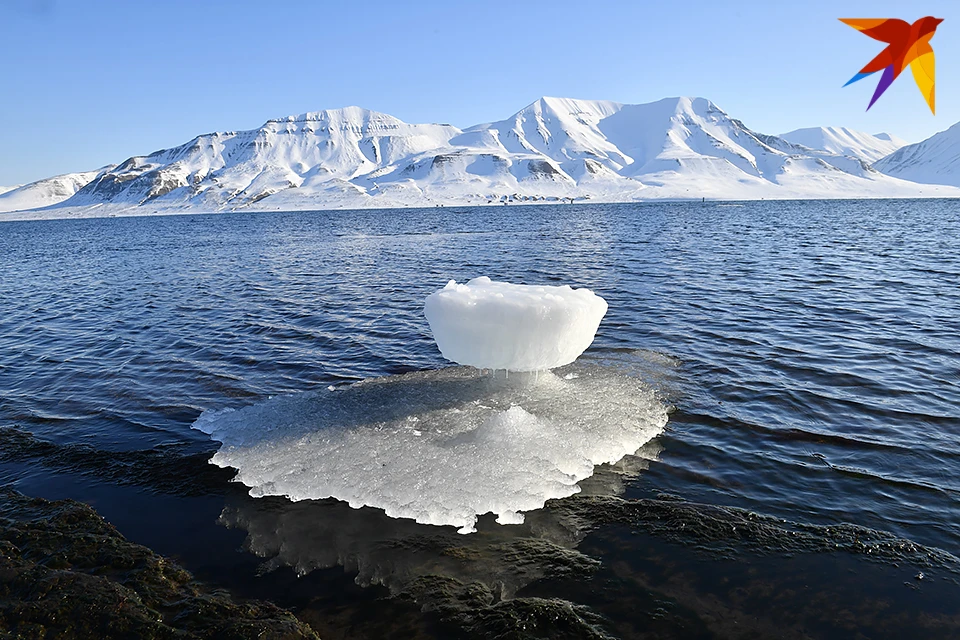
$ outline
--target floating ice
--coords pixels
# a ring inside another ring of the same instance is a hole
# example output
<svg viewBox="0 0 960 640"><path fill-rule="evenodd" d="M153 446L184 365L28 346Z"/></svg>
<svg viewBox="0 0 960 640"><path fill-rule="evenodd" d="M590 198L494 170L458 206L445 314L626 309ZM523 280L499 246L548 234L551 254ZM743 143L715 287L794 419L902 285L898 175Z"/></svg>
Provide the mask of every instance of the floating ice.
<svg viewBox="0 0 960 640"><path fill-rule="evenodd" d="M477 515L492 512L501 524L523 522L523 512L541 508L548 499L567 497L579 491L578 482L592 475L595 465L614 462L633 452L662 431L667 419L665 406L643 381L615 369L580 362L557 372L496 377L479 375L475 369L461 367L364 380L349 387L278 397L239 410L205 411L192 426L224 444L210 462L239 470L236 479L249 487L252 496L281 495L297 500L334 497L353 505L379 507L392 517L410 518L424 524L455 525L463 533L473 532ZM578 376L569 380L561 376L575 372Z"/></svg>
<svg viewBox="0 0 960 640"><path fill-rule="evenodd" d="M608 307L605 300L587 289L573 289L568 286L531 286L492 281L486 277L477 277L463 285L452 280L442 289L427 297L424 310L439 349L445 358L457 363L482 368L528 371L544 370L570 364L588 348Z"/></svg>

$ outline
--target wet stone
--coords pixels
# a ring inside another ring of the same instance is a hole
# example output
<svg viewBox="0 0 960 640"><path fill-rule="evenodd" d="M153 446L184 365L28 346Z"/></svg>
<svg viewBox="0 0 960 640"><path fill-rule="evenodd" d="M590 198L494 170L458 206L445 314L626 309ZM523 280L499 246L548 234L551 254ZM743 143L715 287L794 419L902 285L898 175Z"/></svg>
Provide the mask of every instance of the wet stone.
<svg viewBox="0 0 960 640"><path fill-rule="evenodd" d="M274 638L286 639L317 638L311 629L287 611L265 602L235 602L226 592L211 589L194 580L189 572L145 547L130 542L87 505L72 500L54 501L30 498L10 489L0 489L0 638L8 634L18 638Z"/></svg>

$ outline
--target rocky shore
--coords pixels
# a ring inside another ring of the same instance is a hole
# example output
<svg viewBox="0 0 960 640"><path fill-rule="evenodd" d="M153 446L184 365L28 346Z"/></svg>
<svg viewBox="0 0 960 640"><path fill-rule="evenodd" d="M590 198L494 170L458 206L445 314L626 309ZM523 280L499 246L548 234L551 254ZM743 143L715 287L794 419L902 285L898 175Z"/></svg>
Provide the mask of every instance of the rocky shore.
<svg viewBox="0 0 960 640"><path fill-rule="evenodd" d="M272 638L285 639L318 638L312 630L291 613L270 603L233 600L229 594L200 584L188 571L145 547L130 542L89 506L72 500L52 501L28 497L12 489L0 489L0 638L172 638Z"/></svg>

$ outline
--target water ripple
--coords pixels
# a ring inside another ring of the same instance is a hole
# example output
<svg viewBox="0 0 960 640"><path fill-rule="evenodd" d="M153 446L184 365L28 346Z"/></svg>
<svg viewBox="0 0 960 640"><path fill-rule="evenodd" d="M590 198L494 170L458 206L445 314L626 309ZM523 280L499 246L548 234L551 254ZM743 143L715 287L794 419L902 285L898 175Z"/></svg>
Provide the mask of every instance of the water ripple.
<svg viewBox="0 0 960 640"><path fill-rule="evenodd" d="M725 207L697 203L301 213L4 223L0 231L0 421L60 445L83 444L102 452L143 450L155 445L198 442L188 426L204 408L247 405L272 395L310 390L359 379L441 366L421 310L424 297L447 281L482 275L524 283L566 283L593 288L611 304L591 352L597 358L661 356L672 371L663 391L678 408L663 439L664 451L642 482L694 499L822 525L850 522L950 550L960 547L960 483L960 288L960 219L953 201L872 201L868 202L761 202Z"/></svg>

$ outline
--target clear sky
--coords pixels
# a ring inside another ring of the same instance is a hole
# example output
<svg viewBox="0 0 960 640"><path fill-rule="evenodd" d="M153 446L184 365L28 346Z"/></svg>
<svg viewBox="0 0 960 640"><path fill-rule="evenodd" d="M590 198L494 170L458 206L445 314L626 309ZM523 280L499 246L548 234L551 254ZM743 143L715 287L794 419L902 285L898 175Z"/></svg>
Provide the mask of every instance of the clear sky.
<svg viewBox="0 0 960 640"><path fill-rule="evenodd" d="M546 2L427 0L400 2L166 0L162 1L0 0L0 185L12 185L71 171L87 170L182 143L204 132L256 128L269 118L354 104L388 113L410 122L445 122L462 127L505 118L543 95L642 103L677 95L705 96L758 132L775 134L806 126L845 126L873 133L886 131L915 142L960 121L960 1L817 0L785 1L650 0ZM946 19L931 42L937 55L937 116L931 115L908 70L867 114L865 110L880 74L845 88L841 86L885 46L837 21L841 17L889 17L912 21L927 14Z"/></svg>

